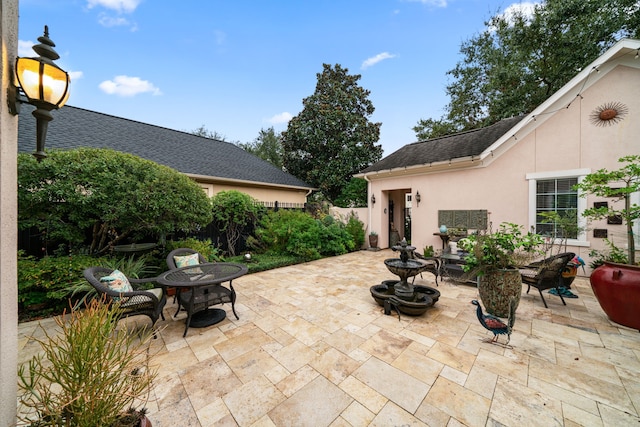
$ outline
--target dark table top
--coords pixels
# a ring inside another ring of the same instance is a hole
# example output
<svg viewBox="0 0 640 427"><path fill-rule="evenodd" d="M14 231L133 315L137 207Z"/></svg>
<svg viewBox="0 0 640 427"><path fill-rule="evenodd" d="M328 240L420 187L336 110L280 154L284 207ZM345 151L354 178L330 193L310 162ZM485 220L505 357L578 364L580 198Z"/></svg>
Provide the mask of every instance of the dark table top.
<svg viewBox="0 0 640 427"><path fill-rule="evenodd" d="M219 284L240 277L248 272L247 266L243 264L220 262L208 263L189 266L167 271L161 274L156 281L163 285L173 287L193 287L205 285Z"/></svg>

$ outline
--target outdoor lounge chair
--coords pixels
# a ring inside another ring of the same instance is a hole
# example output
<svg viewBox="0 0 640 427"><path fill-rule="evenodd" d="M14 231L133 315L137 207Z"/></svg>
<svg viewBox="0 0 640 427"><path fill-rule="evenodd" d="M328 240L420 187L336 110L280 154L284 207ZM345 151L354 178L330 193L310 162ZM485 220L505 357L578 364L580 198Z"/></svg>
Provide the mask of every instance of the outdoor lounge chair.
<svg viewBox="0 0 640 427"><path fill-rule="evenodd" d="M563 304L566 305L566 303L559 288L564 286L563 278L562 274L567 264L574 258L575 254L570 252L566 252L552 256L543 260L531 264L520 269L522 280L528 287L527 294L532 286L538 289L545 308L549 308L542 293L543 290L551 289L555 289Z"/></svg>
<svg viewBox="0 0 640 427"><path fill-rule="evenodd" d="M83 274L85 278L93 287L97 291L99 296L105 298L105 302L109 303L113 306L118 306L120 310L120 316L124 318L136 315L143 315L147 316L152 320L152 329L160 316L164 320L162 310L166 303L166 296L163 288L155 288L147 290L136 290L136 286L145 283L155 282L155 278L139 279L127 278L121 273L122 277L126 279L134 290L128 291L121 291L110 287L108 278L112 277L116 271L112 269L103 267L90 267L84 270Z"/></svg>

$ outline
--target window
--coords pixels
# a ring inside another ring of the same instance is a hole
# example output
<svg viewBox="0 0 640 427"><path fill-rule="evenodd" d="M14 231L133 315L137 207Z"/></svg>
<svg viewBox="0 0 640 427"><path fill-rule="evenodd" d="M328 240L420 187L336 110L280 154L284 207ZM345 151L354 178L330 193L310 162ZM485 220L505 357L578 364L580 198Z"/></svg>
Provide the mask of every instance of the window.
<svg viewBox="0 0 640 427"><path fill-rule="evenodd" d="M581 214L586 208L586 199L580 196L577 191L573 189L574 185L578 184L584 176L590 173L590 169L575 169L575 170L535 173L526 174L526 178L529 182L529 224L534 227L537 233L561 239L567 239L568 244L576 246L588 246L587 238L585 230L587 224ZM557 214L570 225L555 222L545 223L543 214L548 212Z"/></svg>
<svg viewBox="0 0 640 427"><path fill-rule="evenodd" d="M578 235L578 192L572 188L578 183L577 177L569 178L536 180L536 218L535 229L538 234L559 238L577 239ZM556 213L561 220L549 222L545 220L545 213Z"/></svg>

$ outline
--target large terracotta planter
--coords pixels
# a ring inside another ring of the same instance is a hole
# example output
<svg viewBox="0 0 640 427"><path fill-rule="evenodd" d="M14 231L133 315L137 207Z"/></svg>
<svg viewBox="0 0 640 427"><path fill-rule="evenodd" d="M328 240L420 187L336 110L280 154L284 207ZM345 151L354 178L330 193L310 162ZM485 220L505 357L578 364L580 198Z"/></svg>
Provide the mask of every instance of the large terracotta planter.
<svg viewBox="0 0 640 427"><path fill-rule="evenodd" d="M522 289L522 280L519 270L515 269L508 269L506 270L499 270L486 273L478 277L478 289L480 298L485 308L485 311L495 316L506 318L509 316L509 304L512 297L515 301L514 311L517 307L520 300Z"/></svg>
<svg viewBox="0 0 640 427"><path fill-rule="evenodd" d="M606 262L594 270L590 277L590 281L593 292L603 310L612 321L625 326L640 330L640 266L636 266Z"/></svg>

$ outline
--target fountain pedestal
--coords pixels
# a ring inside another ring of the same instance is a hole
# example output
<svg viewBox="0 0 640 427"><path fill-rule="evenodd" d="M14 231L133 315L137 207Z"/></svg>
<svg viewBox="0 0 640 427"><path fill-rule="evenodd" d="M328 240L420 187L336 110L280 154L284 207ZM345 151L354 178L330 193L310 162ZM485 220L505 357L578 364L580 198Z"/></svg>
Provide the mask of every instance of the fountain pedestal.
<svg viewBox="0 0 640 427"><path fill-rule="evenodd" d="M393 296L397 297L392 300L394 307L404 314L416 315L420 315L436 302L440 295L436 289L425 286L414 286L408 282L408 278L417 275L423 270L424 266L421 262L415 259L410 259L408 255L415 250L416 247L408 246L404 238L399 245L391 247L395 251L400 251L400 258L385 259L384 263L388 270L399 277L399 281L388 280L370 288L372 296L380 306L384 306L384 302Z"/></svg>

